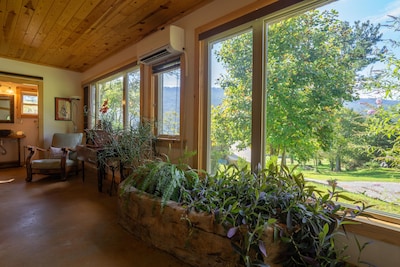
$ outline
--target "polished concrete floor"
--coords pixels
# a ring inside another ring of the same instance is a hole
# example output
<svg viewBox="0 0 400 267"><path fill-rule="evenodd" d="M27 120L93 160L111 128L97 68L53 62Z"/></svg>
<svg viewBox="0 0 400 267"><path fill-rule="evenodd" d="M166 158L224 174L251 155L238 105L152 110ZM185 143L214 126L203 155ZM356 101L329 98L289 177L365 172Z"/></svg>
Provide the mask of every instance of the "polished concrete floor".
<svg viewBox="0 0 400 267"><path fill-rule="evenodd" d="M34 176L32 183L25 183L25 168L14 168L12 169L0 169L0 181L11 179L16 179L9 183L0 183L0 266L5 267L47 267L72 266L87 267L116 267L123 266L138 267L157 266L176 267L187 266L168 254L147 246L136 239L124 230L118 223L117 198L115 192L111 198L107 192L101 193L97 191L96 176L94 170L86 170L86 180L82 182L81 176L70 176L66 182L60 181L58 177L42 177ZM107 191L110 183L106 183L103 191Z"/></svg>

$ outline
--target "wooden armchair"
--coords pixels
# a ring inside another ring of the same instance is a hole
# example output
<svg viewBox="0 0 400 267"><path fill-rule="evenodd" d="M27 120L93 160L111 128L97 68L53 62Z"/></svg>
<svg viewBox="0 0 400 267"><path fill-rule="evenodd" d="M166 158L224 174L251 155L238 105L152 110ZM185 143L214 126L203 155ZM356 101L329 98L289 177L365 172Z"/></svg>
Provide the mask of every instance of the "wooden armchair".
<svg viewBox="0 0 400 267"><path fill-rule="evenodd" d="M77 173L79 165L76 153L76 147L82 143L83 133L55 133L53 136L51 146L49 149L45 149L33 146L28 146L29 153L26 159L26 166L27 174L26 181L31 183L33 174L60 174L61 180L66 180L69 172L75 170ZM40 150L47 157L38 159L34 159L34 157Z"/></svg>

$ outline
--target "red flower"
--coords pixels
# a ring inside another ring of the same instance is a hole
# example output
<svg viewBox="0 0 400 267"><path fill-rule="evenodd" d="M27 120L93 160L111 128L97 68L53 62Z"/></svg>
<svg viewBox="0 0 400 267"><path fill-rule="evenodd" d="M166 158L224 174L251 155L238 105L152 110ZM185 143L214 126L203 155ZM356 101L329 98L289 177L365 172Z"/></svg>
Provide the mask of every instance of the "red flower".
<svg viewBox="0 0 400 267"><path fill-rule="evenodd" d="M100 107L100 112L104 114L107 113L108 109L109 109L108 104L108 99L104 100L104 101L101 108Z"/></svg>

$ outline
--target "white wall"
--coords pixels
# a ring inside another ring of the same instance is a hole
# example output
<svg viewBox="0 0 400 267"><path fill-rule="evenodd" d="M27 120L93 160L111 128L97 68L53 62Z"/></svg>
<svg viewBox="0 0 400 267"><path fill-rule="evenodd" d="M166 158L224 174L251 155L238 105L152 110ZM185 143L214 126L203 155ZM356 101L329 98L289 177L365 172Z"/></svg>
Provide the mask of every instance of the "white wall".
<svg viewBox="0 0 400 267"><path fill-rule="evenodd" d="M369 266L364 264L360 264L359 261L371 264L371 266L384 267L390 267L399 266L400 260L400 247L387 243L376 240L372 240L371 238L359 235L356 235L348 231L347 236L343 235L345 234L337 236L336 240L337 240L336 244L338 248L348 247L347 248L345 255L350 255L348 262L353 264L357 266ZM365 248L360 252L357 245L357 240L362 247L365 243Z"/></svg>
<svg viewBox="0 0 400 267"><path fill-rule="evenodd" d="M39 77L43 77L43 93L38 97L42 99L43 107L43 112L40 125L42 126L42 130L38 131L43 133L44 146L46 147L50 145L52 134L55 132L73 132L74 128L71 121L55 121L55 97L68 97L78 95L83 99L83 91L81 87L82 74L77 72L39 65L18 61L2 58L0 58L0 71ZM77 131L83 131L83 118L79 118ZM81 110L83 105L80 100L77 107ZM25 135L29 135L29 131L25 131ZM1 124L0 123L0 128L3 128Z"/></svg>

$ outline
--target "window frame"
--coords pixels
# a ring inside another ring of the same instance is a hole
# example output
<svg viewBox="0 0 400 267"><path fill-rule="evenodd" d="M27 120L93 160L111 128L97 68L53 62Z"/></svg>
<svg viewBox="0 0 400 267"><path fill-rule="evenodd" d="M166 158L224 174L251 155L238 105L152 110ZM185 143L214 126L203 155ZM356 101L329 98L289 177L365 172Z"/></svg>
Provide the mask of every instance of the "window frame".
<svg viewBox="0 0 400 267"><path fill-rule="evenodd" d="M17 93L18 97L17 101L18 105L17 112L17 117L20 118L38 118L39 114L39 99L38 90L33 88L17 87ZM34 96L36 96L37 100L37 104L24 104L23 100L25 95ZM35 106L37 107L38 112L35 114L28 114L23 112L24 108L24 105Z"/></svg>
<svg viewBox="0 0 400 267"><path fill-rule="evenodd" d="M184 64L182 56L178 56L180 57L175 57L158 64L152 66L152 78L154 86L153 90L154 90L155 101L154 106L155 125L154 129L157 140L164 141L174 141L179 142L182 140L183 132L183 118L184 106L183 108L184 100L183 102L184 94ZM159 131L160 108L162 105L162 92L161 94L162 84L161 86L162 79L160 79L160 75L170 70L176 69L179 68L180 79L179 83L179 134L177 135L160 134ZM171 68L168 66L172 64Z"/></svg>
<svg viewBox="0 0 400 267"><path fill-rule="evenodd" d="M121 80L122 87L120 92L121 96L121 101L120 103L121 107L122 121L118 121L123 124L122 125L123 129L127 126L125 116L126 116L125 111L126 110L124 100L125 95L126 97L125 91L128 89L125 87L126 83L126 74L125 72L123 73L118 73L107 77L103 79L96 82L95 87L96 87L95 92L95 100L96 98L95 104L96 112L97 110L96 122L100 122L102 115L100 111L100 110L103 104L106 99L101 98L100 93L100 91L104 88L100 88L100 84L103 84L106 88L108 83L112 83L115 81ZM111 91L115 92L115 89Z"/></svg>
<svg viewBox="0 0 400 267"><path fill-rule="evenodd" d="M262 51L254 51L254 45L253 48L253 57L252 61L253 65L252 73L253 71L252 86L252 98L256 100L252 102L251 112L252 116L251 126L252 130L252 137L251 144L256 143L260 143L262 147L257 147L251 146L251 162L262 162L262 157L260 153L262 153L263 142L261 133L259 129L260 125L255 122L262 120L264 112L264 107L259 103L263 96L262 84L260 84L260 79L255 79L256 75L254 72L256 67L263 63L263 56ZM211 47L216 43L225 39L239 35L248 31L252 32L253 41L259 39L260 28L260 24L257 20L256 22L247 23L213 36L205 40L205 47L207 63L211 63ZM207 86L206 93L204 97L205 101L204 105L206 114L204 117L204 124L206 129L205 152L205 167L202 168L210 172L211 162L211 142L210 138L211 132L211 95L212 85L210 81L212 75L209 67L207 71L208 76L206 82ZM260 133L260 135L254 135L255 131ZM252 165L253 169L257 167ZM262 113L258 112L262 110Z"/></svg>
<svg viewBox="0 0 400 267"><path fill-rule="evenodd" d="M127 108L128 98L129 97L128 74L134 72L138 72L140 77L142 77L142 70L138 64L135 62L110 73L104 75L85 84L86 85L82 86L88 90L86 97L85 103L87 103L84 108L86 118L85 123L88 129L95 128L97 123L100 118L100 108L104 100L100 99L99 92L99 83L103 83L121 77L122 79L122 117L122 124L125 129L130 126L129 123L129 109ZM142 95L143 91L140 83L139 110L140 110L139 118L140 122L142 118L142 113L143 99Z"/></svg>
<svg viewBox="0 0 400 267"><path fill-rule="evenodd" d="M199 66L198 73L198 79L195 80L195 85L198 89L196 99L198 99L198 105L202 111L197 111L196 116L199 130L196 136L197 148L198 153L196 161L198 169L207 169L208 157L209 153L208 148L208 105L209 94L208 90L209 84L209 71L208 44L218 36L223 35L235 28L242 25L250 20L259 21L263 24L261 27L282 18L293 16L299 13L304 12L312 8L317 8L334 1L331 0L318 1L309 0L302 3L292 4L288 7L274 10L272 13L265 15L265 11L261 11L267 6L260 4L263 6L252 5L235 14L230 14L221 18L217 21L211 22L196 29L195 35L196 41L196 51L195 56L196 65ZM400 244L400 217L372 212L365 212L370 218L355 219L356 224L346 226L346 229L354 233L399 246ZM253 68L254 76L262 74L257 82L253 80L254 83L261 83L264 89L264 78L263 67L257 67L256 64ZM257 151L253 151L251 157L253 165L253 160L263 156ZM260 118L253 119L253 122L263 124L265 114L265 110ZM265 145L262 137L258 144L252 137L252 144L257 144ZM268 36L258 36L259 40L264 40ZM265 100L264 94L259 99ZM257 52L253 50L253 58ZM253 91L257 91L253 83ZM262 61L266 60L263 54ZM252 108L254 111L254 104Z"/></svg>

